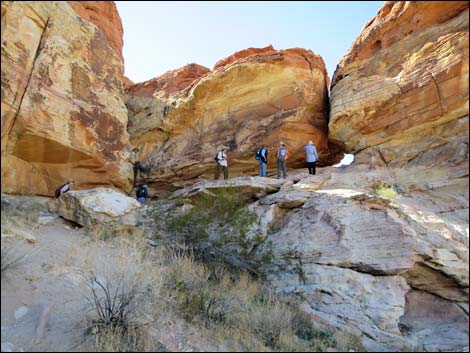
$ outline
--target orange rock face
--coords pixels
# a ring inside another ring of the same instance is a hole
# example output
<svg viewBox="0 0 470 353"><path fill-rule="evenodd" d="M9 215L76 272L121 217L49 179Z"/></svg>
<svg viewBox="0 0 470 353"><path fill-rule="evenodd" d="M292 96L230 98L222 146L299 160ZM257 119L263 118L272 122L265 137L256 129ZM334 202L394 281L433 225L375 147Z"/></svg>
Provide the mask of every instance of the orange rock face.
<svg viewBox="0 0 470 353"><path fill-rule="evenodd" d="M113 1L68 1L68 3L80 17L95 24L105 35L111 46L122 58L123 38L123 29L121 20L116 7Z"/></svg>
<svg viewBox="0 0 470 353"><path fill-rule="evenodd" d="M225 66L234 62L240 59L250 57L256 54L264 54L270 52L276 52L272 46L273 45L269 45L269 46L262 48L248 48L237 52L229 56L228 57L218 61L214 66L214 70L215 69Z"/></svg>
<svg viewBox="0 0 470 353"><path fill-rule="evenodd" d="M304 167L304 155L303 146L310 140L315 141L323 163L332 162L336 157L329 152L327 139L328 93L327 87L328 79L322 59L310 51L302 49L274 50L268 47L261 49L251 49L237 53L217 64L213 72L201 67L188 78L189 66L173 71L153 80L130 88L126 102L129 112L129 130L132 146L139 148L138 158L154 167L149 180L157 187L177 186L187 180L198 178L213 178L215 166L214 155L224 145L230 146L228 154L230 175L256 175L260 167L254 157L256 148L265 142L269 147L268 171L275 171L276 163L274 155L280 140L285 142L291 154L287 167Z"/></svg>
<svg viewBox="0 0 470 353"><path fill-rule="evenodd" d="M126 90L132 86L136 84L126 76L123 76L123 82L125 90Z"/></svg>
<svg viewBox="0 0 470 353"><path fill-rule="evenodd" d="M53 195L55 188L71 177L75 179L77 188L88 188L100 185L114 186L123 190L130 189L132 170L129 161L129 147L127 130L127 110L124 103L124 93L122 81L123 63L120 53L112 45L103 31L88 20L82 18L65 2L12 2L2 2L1 109L2 128L1 151L2 157L1 176L3 192L25 194ZM107 23L102 12L100 21ZM103 7L111 9L115 7L108 4ZM115 12L111 21L115 21Z"/></svg>
<svg viewBox="0 0 470 353"><path fill-rule="evenodd" d="M343 145L347 151L357 154L356 162L377 165L401 166L408 165L432 165L440 163L457 163L468 160L468 121L469 3L461 1L423 2L387 2L366 26L341 61L332 81L330 123L330 139Z"/></svg>
<svg viewBox="0 0 470 353"><path fill-rule="evenodd" d="M140 83L132 85L127 91L127 94L131 96L150 97L157 95L166 98L180 92L196 80L207 74L210 70L203 66L192 63L179 69L169 71L162 75L153 79Z"/></svg>

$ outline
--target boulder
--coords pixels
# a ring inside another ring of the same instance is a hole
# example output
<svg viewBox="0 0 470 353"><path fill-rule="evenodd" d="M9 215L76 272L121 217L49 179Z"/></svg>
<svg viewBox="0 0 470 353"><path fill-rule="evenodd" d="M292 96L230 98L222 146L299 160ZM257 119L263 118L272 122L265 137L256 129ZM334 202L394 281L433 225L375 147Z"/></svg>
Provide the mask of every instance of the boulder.
<svg viewBox="0 0 470 353"><path fill-rule="evenodd" d="M6 1L2 3L1 83L2 93L1 103L2 137L1 141L2 161L1 169L2 191L9 193L52 196L55 189L70 178L75 179L75 187L79 189L100 186L114 186L127 191L131 188L132 166L128 161L129 149L127 126L127 110L124 103L122 45L122 25L113 2L28 2Z"/></svg>
<svg viewBox="0 0 470 353"><path fill-rule="evenodd" d="M303 147L310 139L316 143L322 163L328 164L341 159L336 150L330 150L327 139L328 109L328 78L322 58L311 51L298 48L279 50L269 47L238 52L217 65L212 71L194 64L167 73L162 76L129 88L126 103L129 110L129 129L132 145L139 150L137 158L152 168L150 175L146 180L151 188L170 189L199 178L213 178L216 166L214 159L216 152L224 146L228 146L229 176L255 175L259 173L259 163L254 157L256 149L263 143L269 145L268 174L276 171L275 154L280 140L285 142L291 154L287 164L289 168L304 166L305 154Z"/></svg>
<svg viewBox="0 0 470 353"><path fill-rule="evenodd" d="M329 136L330 140L343 146L347 152L356 154L354 164L363 163L375 165L402 166L457 164L468 160L468 79L469 69L469 3L460 1L416 2L389 2L384 4L375 17L369 21L340 62L332 80L331 86Z"/></svg>
<svg viewBox="0 0 470 353"><path fill-rule="evenodd" d="M57 201L58 214L67 219L92 229L99 226L114 230L136 226L141 211L143 207L138 201L112 189L106 188L96 188L98 189L70 191L62 195Z"/></svg>

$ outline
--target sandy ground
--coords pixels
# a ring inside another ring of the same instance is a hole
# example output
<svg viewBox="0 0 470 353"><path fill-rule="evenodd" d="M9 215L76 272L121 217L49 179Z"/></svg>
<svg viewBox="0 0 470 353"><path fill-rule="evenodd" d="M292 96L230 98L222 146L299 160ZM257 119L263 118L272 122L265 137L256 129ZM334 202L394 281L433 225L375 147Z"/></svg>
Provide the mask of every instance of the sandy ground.
<svg viewBox="0 0 470 353"><path fill-rule="evenodd" d="M83 229L76 229L67 221L60 218L48 224L39 226L33 233L37 240L33 244L20 239L14 239L15 252L26 255L19 268L3 276L1 283L1 331L2 351L7 347L15 351L86 351L90 348L83 333L83 328L88 308L86 298L89 292L79 267L80 258L89 250L89 238L84 233ZM52 304L45 332L42 338L36 335L36 330L41 312L45 306ZM23 311L24 315L20 316Z"/></svg>
<svg viewBox="0 0 470 353"><path fill-rule="evenodd" d="M1 340L2 352L55 351L93 351L92 336L84 334L87 320L93 313L87 300L90 296L91 292L85 280L85 271L93 268L99 272L105 267L122 266L121 257L123 253L122 240L117 239L107 240L92 240L84 229L62 218L58 218L45 225L36 224L25 231L34 236L36 241L26 240L19 236L6 239L2 238L2 242L13 246L16 255L26 255L18 268L7 271L1 278ZM208 333L203 333L171 313L163 313L151 327L152 336L151 340L159 351L220 351L221 347L209 343ZM38 337L37 330L42 310L48 305L52 305L43 337Z"/></svg>

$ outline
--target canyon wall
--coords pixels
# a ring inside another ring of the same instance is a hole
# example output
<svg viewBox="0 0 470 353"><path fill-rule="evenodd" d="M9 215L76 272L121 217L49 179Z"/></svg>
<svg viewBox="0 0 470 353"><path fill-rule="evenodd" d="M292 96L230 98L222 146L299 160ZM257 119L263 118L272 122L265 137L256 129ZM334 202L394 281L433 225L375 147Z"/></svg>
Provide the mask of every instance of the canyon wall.
<svg viewBox="0 0 470 353"><path fill-rule="evenodd" d="M122 45L122 26L114 2L26 2L4 1L1 6L1 66L2 84L1 113L2 191L10 193L47 195L52 196L55 188L70 178L75 178L77 188L89 188L101 185L113 186L126 191L131 187L132 168L128 161L129 147L127 129L127 111L124 101Z"/></svg>
<svg viewBox="0 0 470 353"><path fill-rule="evenodd" d="M330 131L329 138L344 147L346 151L356 154L356 162L375 165L404 166L443 164L455 164L468 159L468 88L469 36L468 29L469 5L466 1L432 2L386 2L375 17L370 20L339 64L332 80L331 94Z"/></svg>
<svg viewBox="0 0 470 353"><path fill-rule="evenodd" d="M138 159L153 167L148 180L154 188L176 187L200 177L213 178L215 167L214 156L223 145L228 146L229 176L256 175L259 169L258 161L254 159L255 151L265 142L269 147L268 171L275 171L275 154L280 141L285 141L291 155L288 161L288 167L304 167L304 146L310 139L316 143L322 163L327 164L338 160L338 156L329 149L327 137L328 113L328 78L322 58L308 50L300 49L275 50L271 46L264 48L251 48L237 53L217 63L212 71L194 63L167 73L154 79L128 88L126 104L129 110L129 129L132 145L138 149Z"/></svg>

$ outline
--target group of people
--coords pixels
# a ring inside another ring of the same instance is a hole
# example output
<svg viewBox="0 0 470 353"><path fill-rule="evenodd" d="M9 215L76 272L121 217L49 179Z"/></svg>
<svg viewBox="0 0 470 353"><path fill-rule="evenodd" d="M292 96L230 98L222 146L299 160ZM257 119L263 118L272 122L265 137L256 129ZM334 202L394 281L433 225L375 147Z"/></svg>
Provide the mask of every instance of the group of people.
<svg viewBox="0 0 470 353"><path fill-rule="evenodd" d="M279 146L276 152L277 170L277 178L281 178L281 173L283 178L287 177L286 164L290 154L284 142L280 142ZM215 174L215 179L218 180L222 171L224 175L224 179L228 179L228 163L227 152L228 148L224 146L221 150L217 152L215 159L217 166ZM316 164L319 160L317 151L313 142L310 140L304 148L306 155L306 162L309 174L315 175L316 171ZM259 161L260 169L260 176L267 177L268 150L268 146L264 143L256 152L255 159ZM136 191L136 197L138 202L144 204L149 196L147 184L141 184ZM64 184L57 188L55 192L55 197L58 198L63 194L70 190L75 181L72 178ZM141 172L148 173L150 169L143 166L139 161L133 162L134 168L134 186L135 188L138 173Z"/></svg>
<svg viewBox="0 0 470 353"><path fill-rule="evenodd" d="M277 172L277 178L281 178L281 173L283 178L286 178L287 174L286 168L287 160L290 154L284 142L280 142L279 146L276 152ZM303 147L306 155L306 162L309 174L314 175L316 174L316 164L319 159L317 150L313 142L309 141L307 145ZM217 166L215 174L215 180L219 179L222 170L224 174L224 179L228 179L228 170L227 147L224 146L221 150L217 152L215 159ZM265 177L267 176L268 150L268 146L264 143L262 147L256 150L255 159L259 161L260 169L260 176Z"/></svg>

